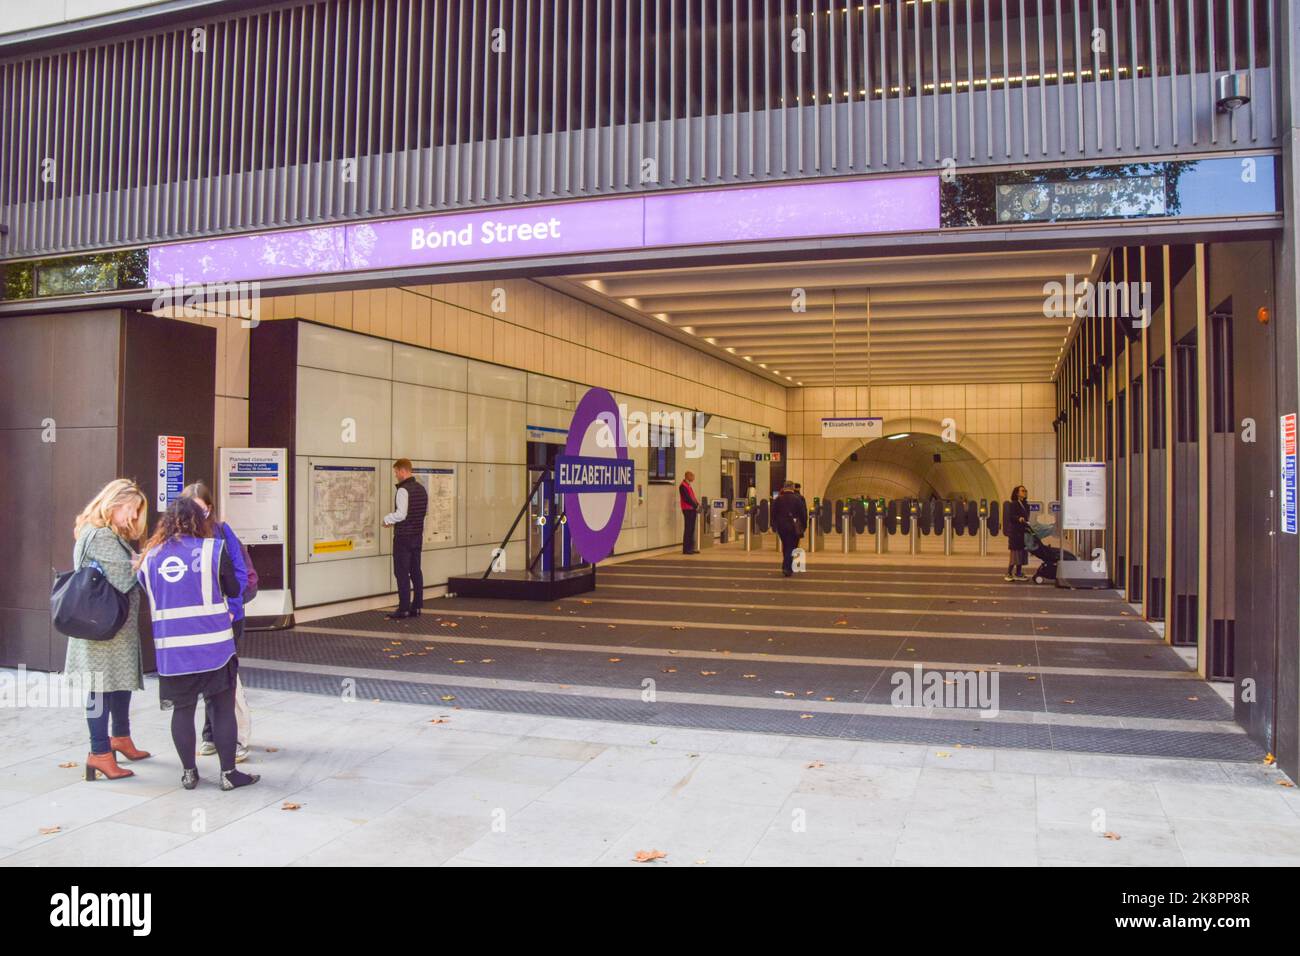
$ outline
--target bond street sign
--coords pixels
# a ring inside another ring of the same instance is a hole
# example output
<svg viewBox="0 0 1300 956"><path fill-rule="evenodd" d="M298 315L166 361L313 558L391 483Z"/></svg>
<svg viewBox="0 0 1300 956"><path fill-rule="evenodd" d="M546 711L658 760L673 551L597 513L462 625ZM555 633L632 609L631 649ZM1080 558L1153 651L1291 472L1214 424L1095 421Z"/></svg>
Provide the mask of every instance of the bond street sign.
<svg viewBox="0 0 1300 956"><path fill-rule="evenodd" d="M628 493L635 489L634 463L628 453L624 422L613 396L604 389L592 388L583 396L574 412L563 453L556 458L556 488L563 494L564 508L573 542L584 559L595 564L611 554L621 529Z"/></svg>

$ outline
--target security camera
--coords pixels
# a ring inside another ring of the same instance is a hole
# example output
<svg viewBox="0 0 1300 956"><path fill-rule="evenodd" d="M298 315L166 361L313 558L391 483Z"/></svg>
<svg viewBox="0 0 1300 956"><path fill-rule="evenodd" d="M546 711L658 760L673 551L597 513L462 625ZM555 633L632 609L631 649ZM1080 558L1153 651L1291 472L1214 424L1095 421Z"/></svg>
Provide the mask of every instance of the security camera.
<svg viewBox="0 0 1300 956"><path fill-rule="evenodd" d="M1251 98L1250 76L1246 73L1229 73L1219 77L1217 81L1217 89L1216 112L1223 114L1229 113L1249 103Z"/></svg>

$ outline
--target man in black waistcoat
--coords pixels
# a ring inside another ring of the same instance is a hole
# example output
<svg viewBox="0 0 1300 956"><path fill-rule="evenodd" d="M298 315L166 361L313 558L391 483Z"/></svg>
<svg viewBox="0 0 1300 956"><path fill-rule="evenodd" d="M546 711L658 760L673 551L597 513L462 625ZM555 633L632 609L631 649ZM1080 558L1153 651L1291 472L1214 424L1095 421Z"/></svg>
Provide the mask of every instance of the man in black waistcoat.
<svg viewBox="0 0 1300 956"><path fill-rule="evenodd" d="M394 573L397 583L399 602L396 610L386 615L387 619L396 620L419 616L423 602L423 581L421 562L424 522L427 513L428 495L423 485L413 477L413 468L410 459L400 458L394 462L393 469L397 484L395 511L384 518L383 523L394 528L392 548Z"/></svg>

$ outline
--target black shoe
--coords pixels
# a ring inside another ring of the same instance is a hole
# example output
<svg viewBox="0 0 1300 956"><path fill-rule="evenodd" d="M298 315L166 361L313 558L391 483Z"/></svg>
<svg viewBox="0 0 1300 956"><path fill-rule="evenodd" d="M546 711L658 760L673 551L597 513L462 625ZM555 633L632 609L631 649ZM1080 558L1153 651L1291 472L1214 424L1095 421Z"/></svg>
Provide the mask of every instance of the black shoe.
<svg viewBox="0 0 1300 956"><path fill-rule="evenodd" d="M187 769L183 771L182 784L183 788L187 790L192 790L196 789L200 778L196 769Z"/></svg>
<svg viewBox="0 0 1300 956"><path fill-rule="evenodd" d="M783 570L783 576L788 577L793 576L793 570Z"/></svg>
<svg viewBox="0 0 1300 956"><path fill-rule="evenodd" d="M238 770L221 771L221 790L227 791L257 783L261 779L259 774L248 774Z"/></svg>
<svg viewBox="0 0 1300 956"><path fill-rule="evenodd" d="M399 610L386 614L385 618L389 620L401 620L411 616L413 616L410 612L402 610Z"/></svg>
<svg viewBox="0 0 1300 956"><path fill-rule="evenodd" d="M411 618L415 618L420 616L422 608L414 608L406 615Z"/></svg>

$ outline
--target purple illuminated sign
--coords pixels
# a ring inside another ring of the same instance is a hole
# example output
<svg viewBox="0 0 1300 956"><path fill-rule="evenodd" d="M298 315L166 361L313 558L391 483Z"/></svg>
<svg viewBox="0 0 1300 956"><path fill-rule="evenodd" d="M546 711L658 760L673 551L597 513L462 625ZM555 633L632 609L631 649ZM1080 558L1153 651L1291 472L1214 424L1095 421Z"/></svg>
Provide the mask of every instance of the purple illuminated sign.
<svg viewBox="0 0 1300 956"><path fill-rule="evenodd" d="M633 487L634 475L619 408L612 395L604 389L592 388L586 392L574 411L563 454L556 458L557 490L563 493L564 509L573 541L585 561L596 563L611 554L622 526L627 494Z"/></svg>
<svg viewBox="0 0 1300 956"><path fill-rule="evenodd" d="M154 287L189 282L247 281L475 261L491 261L620 250L874 234L939 229L939 179L931 175L894 178L759 186L556 203L314 228L156 246L149 249L149 283Z"/></svg>

